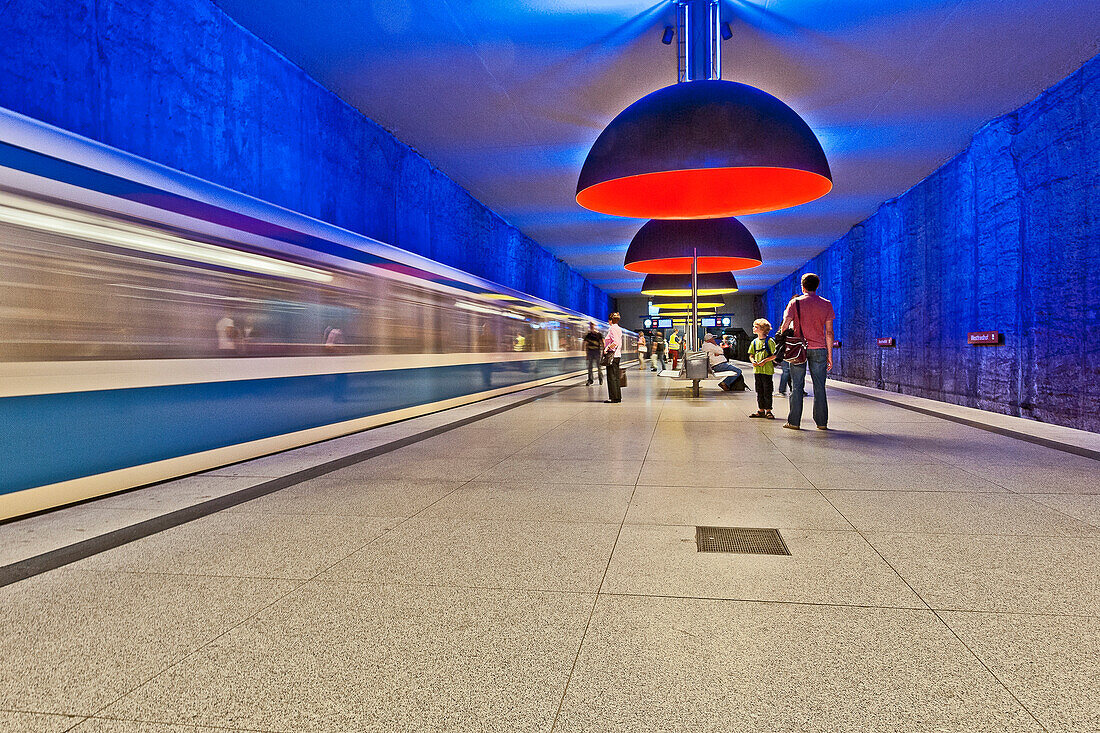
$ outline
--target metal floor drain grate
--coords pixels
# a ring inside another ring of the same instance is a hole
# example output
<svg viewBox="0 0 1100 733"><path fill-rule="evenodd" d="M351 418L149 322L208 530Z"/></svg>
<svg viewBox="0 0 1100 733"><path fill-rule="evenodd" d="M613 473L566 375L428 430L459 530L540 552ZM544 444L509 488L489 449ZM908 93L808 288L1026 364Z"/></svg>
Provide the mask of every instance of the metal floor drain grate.
<svg viewBox="0 0 1100 733"><path fill-rule="evenodd" d="M716 527L696 526L697 552L717 552L781 555L790 556L790 552L777 529L767 528Z"/></svg>

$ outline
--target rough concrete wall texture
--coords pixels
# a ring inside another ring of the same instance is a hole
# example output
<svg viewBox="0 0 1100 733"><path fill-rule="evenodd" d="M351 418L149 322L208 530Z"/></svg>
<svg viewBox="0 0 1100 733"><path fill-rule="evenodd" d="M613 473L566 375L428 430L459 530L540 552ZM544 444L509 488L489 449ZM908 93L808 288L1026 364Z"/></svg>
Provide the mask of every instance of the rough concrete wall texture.
<svg viewBox="0 0 1100 733"><path fill-rule="evenodd" d="M1100 117L1100 55L1029 104L984 126L964 151L900 197L885 203L876 213L766 293L762 303L770 319L776 322L804 272L815 272L823 278L819 294L832 300L837 314L834 329L843 346L833 353L837 379L1092 431L1100 431ZM968 331L1000 331L1004 336L1003 346L968 346ZM876 347L877 337L895 337L895 348Z"/></svg>
<svg viewBox="0 0 1100 733"><path fill-rule="evenodd" d="M239 26L208 0L171 0L127 2L120 0L23 0L8 4L0 15L0 106L160 163L600 318L608 313L612 302L604 293L496 215L424 159Z"/></svg>

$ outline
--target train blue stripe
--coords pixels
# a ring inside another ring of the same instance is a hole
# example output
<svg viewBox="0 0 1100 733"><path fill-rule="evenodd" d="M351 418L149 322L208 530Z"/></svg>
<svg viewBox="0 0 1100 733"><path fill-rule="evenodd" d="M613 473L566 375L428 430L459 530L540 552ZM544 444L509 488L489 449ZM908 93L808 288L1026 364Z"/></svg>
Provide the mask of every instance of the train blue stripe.
<svg viewBox="0 0 1100 733"><path fill-rule="evenodd" d="M0 494L7 493L349 420L442 401L491 389L515 385L583 369L584 358L574 357L525 361L263 379L0 398Z"/></svg>

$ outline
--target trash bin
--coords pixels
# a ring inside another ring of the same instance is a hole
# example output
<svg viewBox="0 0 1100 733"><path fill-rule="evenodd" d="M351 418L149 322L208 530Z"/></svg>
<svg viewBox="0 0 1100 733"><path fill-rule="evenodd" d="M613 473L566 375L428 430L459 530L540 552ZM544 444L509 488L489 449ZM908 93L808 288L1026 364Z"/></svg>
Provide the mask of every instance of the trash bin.
<svg viewBox="0 0 1100 733"><path fill-rule="evenodd" d="M698 380L706 379L708 374L708 352L700 351L685 354L685 376L687 379Z"/></svg>

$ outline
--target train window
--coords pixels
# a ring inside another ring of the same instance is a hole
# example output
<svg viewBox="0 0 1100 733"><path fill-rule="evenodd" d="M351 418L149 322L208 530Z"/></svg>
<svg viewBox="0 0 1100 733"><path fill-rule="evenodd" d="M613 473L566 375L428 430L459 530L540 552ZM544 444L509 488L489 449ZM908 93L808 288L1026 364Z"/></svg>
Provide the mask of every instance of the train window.
<svg viewBox="0 0 1100 733"><path fill-rule="evenodd" d="M76 228L42 226L40 220L0 219L0 361L283 356L338 354L556 352L577 350L586 329L562 319L548 309L520 303L516 298L470 301L468 308L455 307L464 300L437 288L365 274L279 261L273 256L243 254L258 271L250 271L232 261L232 245L161 230L151 225L115 221L107 214L79 211L71 215L98 235L82 238ZM172 250L178 240L204 254L197 258L187 249ZM0 192L0 205L26 200ZM57 204L42 205L42 217L59 208Z"/></svg>

